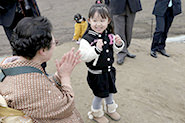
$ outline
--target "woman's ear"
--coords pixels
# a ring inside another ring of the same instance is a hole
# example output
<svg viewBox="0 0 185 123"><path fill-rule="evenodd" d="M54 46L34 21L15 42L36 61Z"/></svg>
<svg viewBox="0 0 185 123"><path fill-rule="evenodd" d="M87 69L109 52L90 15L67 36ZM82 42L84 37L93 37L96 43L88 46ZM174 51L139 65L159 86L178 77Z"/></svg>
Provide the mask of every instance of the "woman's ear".
<svg viewBox="0 0 185 123"><path fill-rule="evenodd" d="M37 52L41 55L46 55L46 49L42 48Z"/></svg>

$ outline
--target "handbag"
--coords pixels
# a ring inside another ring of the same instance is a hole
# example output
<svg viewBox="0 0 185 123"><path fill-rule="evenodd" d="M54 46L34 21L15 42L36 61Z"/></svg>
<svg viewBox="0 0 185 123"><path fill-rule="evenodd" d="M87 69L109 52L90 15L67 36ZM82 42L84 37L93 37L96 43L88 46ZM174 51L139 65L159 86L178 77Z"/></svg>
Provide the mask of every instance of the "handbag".
<svg viewBox="0 0 185 123"><path fill-rule="evenodd" d="M24 115L24 113L18 110L11 108L8 107L6 102L2 95L0 95L0 123L33 123L31 118L27 117L29 116Z"/></svg>

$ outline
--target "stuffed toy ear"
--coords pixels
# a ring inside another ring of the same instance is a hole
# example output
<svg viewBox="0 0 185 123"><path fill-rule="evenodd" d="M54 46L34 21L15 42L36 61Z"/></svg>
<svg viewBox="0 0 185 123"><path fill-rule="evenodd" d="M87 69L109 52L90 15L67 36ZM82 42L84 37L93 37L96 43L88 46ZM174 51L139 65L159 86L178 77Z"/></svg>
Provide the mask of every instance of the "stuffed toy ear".
<svg viewBox="0 0 185 123"><path fill-rule="evenodd" d="M75 15L74 16L74 20L77 22L79 22L80 19L82 19L82 15L78 13Z"/></svg>

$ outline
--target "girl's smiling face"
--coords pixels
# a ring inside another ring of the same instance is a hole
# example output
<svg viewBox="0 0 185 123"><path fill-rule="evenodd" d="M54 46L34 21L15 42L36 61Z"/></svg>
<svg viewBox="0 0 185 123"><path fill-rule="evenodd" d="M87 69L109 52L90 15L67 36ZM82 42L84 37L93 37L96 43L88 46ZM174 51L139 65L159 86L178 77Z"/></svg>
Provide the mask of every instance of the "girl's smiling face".
<svg viewBox="0 0 185 123"><path fill-rule="evenodd" d="M109 17L103 18L102 18L100 14L97 12L95 12L94 16L88 19L89 22L91 27L94 31L98 33L102 33L107 27L110 22L111 21L107 18Z"/></svg>

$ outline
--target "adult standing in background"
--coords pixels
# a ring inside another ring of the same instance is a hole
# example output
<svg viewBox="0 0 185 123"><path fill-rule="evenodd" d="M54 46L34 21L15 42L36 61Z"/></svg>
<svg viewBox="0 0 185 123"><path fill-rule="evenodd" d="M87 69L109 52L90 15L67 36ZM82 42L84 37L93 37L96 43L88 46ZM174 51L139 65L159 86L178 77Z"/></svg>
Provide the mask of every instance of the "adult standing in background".
<svg viewBox="0 0 185 123"><path fill-rule="evenodd" d="M15 28L17 24L22 18L27 17L35 17L40 16L40 13L36 0L0 0L0 25L2 25L6 34L7 37L10 42L11 38L11 37L13 33L13 29ZM44 69L44 72L47 65L48 64L44 63L41 65ZM12 55L16 55L17 54L13 51Z"/></svg>
<svg viewBox="0 0 185 123"><path fill-rule="evenodd" d="M153 38L153 42L152 42L150 55L155 58L157 58L157 56L156 52L158 52L167 57L170 57L166 52L165 48L166 44L167 35L172 23L175 16L181 13L181 0L156 0L155 5L153 11L154 16L155 14L156 20L156 26Z"/></svg>
<svg viewBox="0 0 185 123"><path fill-rule="evenodd" d="M13 30L17 24L21 19L25 17L28 17L35 16L33 17L40 16L40 12L38 8L37 4L35 0L0 0L0 25L2 25L9 41L10 41L11 36L13 32Z"/></svg>
<svg viewBox="0 0 185 123"><path fill-rule="evenodd" d="M120 65L124 63L124 60L126 56L131 58L135 58L136 56L137 55L130 54L128 51L128 47L130 46L132 35L132 31L135 18L136 11L137 12L142 10L142 9L141 5L140 0L110 0L110 4L109 6L111 10L114 26L114 30L115 34L117 34L121 36L121 37L125 42L125 46L123 50L117 54L117 63Z"/></svg>

